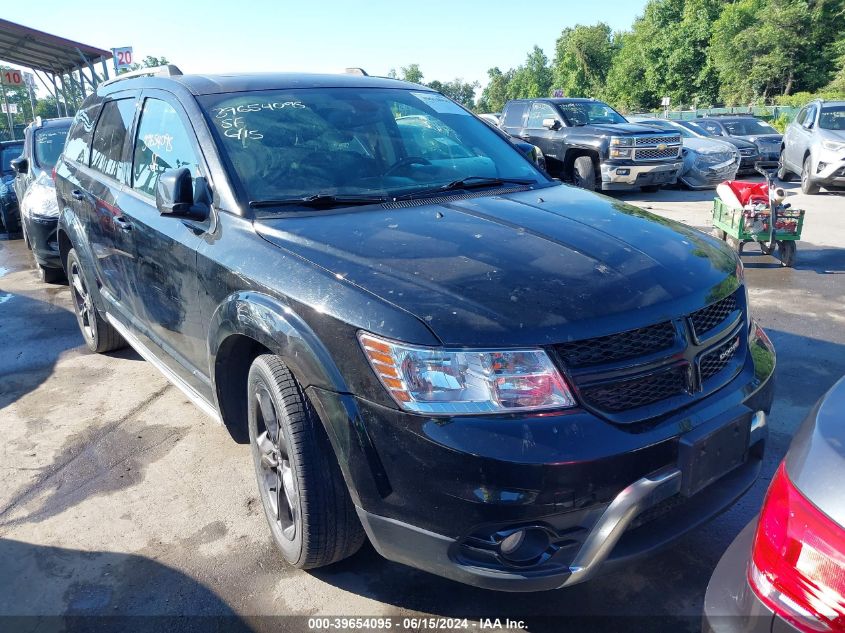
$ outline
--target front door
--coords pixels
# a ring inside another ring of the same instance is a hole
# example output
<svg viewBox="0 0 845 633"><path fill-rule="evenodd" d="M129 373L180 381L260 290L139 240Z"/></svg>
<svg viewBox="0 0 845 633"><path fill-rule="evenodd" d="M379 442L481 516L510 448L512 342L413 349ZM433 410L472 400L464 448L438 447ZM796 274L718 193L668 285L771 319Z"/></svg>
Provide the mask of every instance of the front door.
<svg viewBox="0 0 845 633"><path fill-rule="evenodd" d="M164 351L166 360L174 359L180 366L172 368L196 388L207 382L207 354L202 317L198 310L197 250L204 228L202 224L159 213L156 206L155 189L159 175L167 169L187 167L195 178L204 174L194 131L178 102L167 94L156 91L145 91L132 148L131 180L122 204L133 225L132 310L136 319L133 325L153 343Z"/></svg>

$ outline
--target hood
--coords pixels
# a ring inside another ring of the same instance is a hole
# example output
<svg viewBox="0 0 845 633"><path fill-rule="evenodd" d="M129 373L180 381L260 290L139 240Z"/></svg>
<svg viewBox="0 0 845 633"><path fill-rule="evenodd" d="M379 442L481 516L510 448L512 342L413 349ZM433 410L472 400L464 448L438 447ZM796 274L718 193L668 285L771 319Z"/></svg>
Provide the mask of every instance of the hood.
<svg viewBox="0 0 845 633"><path fill-rule="evenodd" d="M623 124L599 124L579 126L572 129L578 130L591 131L612 136L622 136L638 134L650 134L671 136L673 135L677 136L678 133L638 123L625 123Z"/></svg>
<svg viewBox="0 0 845 633"><path fill-rule="evenodd" d="M732 145L716 139L704 138L694 137L696 138L682 138L684 148L694 151L700 154L727 153L733 155L736 148Z"/></svg>
<svg viewBox="0 0 845 633"><path fill-rule="evenodd" d="M735 137L720 137L718 140L728 143L734 146L738 149L757 149L756 144L743 138Z"/></svg>
<svg viewBox="0 0 845 633"><path fill-rule="evenodd" d="M834 130L819 128L819 135L822 140L828 140L838 142L845 142L845 130Z"/></svg>
<svg viewBox="0 0 845 633"><path fill-rule="evenodd" d="M497 196L486 195L436 204L414 204L392 210L373 206L344 211L303 213L255 220L255 228L265 239L316 264L334 275L416 315L448 346L538 345L623 331L688 313L735 290L737 258L724 244L693 229L606 197L562 185Z"/></svg>

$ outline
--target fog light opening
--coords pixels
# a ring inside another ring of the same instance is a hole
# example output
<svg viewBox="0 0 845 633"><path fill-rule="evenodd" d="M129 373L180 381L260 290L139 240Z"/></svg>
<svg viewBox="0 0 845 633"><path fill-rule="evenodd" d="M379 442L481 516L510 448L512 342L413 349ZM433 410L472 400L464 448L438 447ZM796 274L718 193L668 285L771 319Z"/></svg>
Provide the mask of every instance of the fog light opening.
<svg viewBox="0 0 845 633"><path fill-rule="evenodd" d="M536 528L517 529L499 542L499 554L504 560L517 564L526 564L539 558L548 548L550 543L548 534L543 530Z"/></svg>
<svg viewBox="0 0 845 633"><path fill-rule="evenodd" d="M626 168L619 168L615 171L617 175L622 175L622 176L631 174L630 173L630 169Z"/></svg>

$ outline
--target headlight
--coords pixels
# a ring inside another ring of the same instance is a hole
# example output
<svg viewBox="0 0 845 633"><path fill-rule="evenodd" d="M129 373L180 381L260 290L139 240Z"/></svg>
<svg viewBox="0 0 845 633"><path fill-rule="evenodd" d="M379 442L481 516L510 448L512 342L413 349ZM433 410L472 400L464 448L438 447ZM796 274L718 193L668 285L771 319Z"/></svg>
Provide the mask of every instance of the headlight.
<svg viewBox="0 0 845 633"><path fill-rule="evenodd" d="M833 151L838 151L845 148L845 142L841 142L829 140L823 140L822 145L825 149Z"/></svg>
<svg viewBox="0 0 845 633"><path fill-rule="evenodd" d="M452 415L494 413L569 408L576 404L565 381L543 350L535 349L493 351L485 350L453 350L408 345L387 340L362 332L359 339L368 361L382 383L399 406L407 411L438 415Z"/></svg>
<svg viewBox="0 0 845 633"><path fill-rule="evenodd" d="M610 158L629 158L632 156L633 148L623 148L611 147L609 154Z"/></svg>

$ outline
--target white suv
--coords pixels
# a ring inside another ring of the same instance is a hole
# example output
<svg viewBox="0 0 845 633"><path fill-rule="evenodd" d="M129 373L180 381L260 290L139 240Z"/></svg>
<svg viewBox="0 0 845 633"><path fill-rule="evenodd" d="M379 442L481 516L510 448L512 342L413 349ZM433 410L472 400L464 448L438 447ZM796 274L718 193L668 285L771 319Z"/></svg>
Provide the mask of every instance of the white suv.
<svg viewBox="0 0 845 633"><path fill-rule="evenodd" d="M801 175L801 191L806 194L817 194L820 187L833 188L845 187L845 101L831 101L815 100L806 105L789 125L783 138L783 149L780 156L778 176L781 180L790 180L793 173Z"/></svg>

